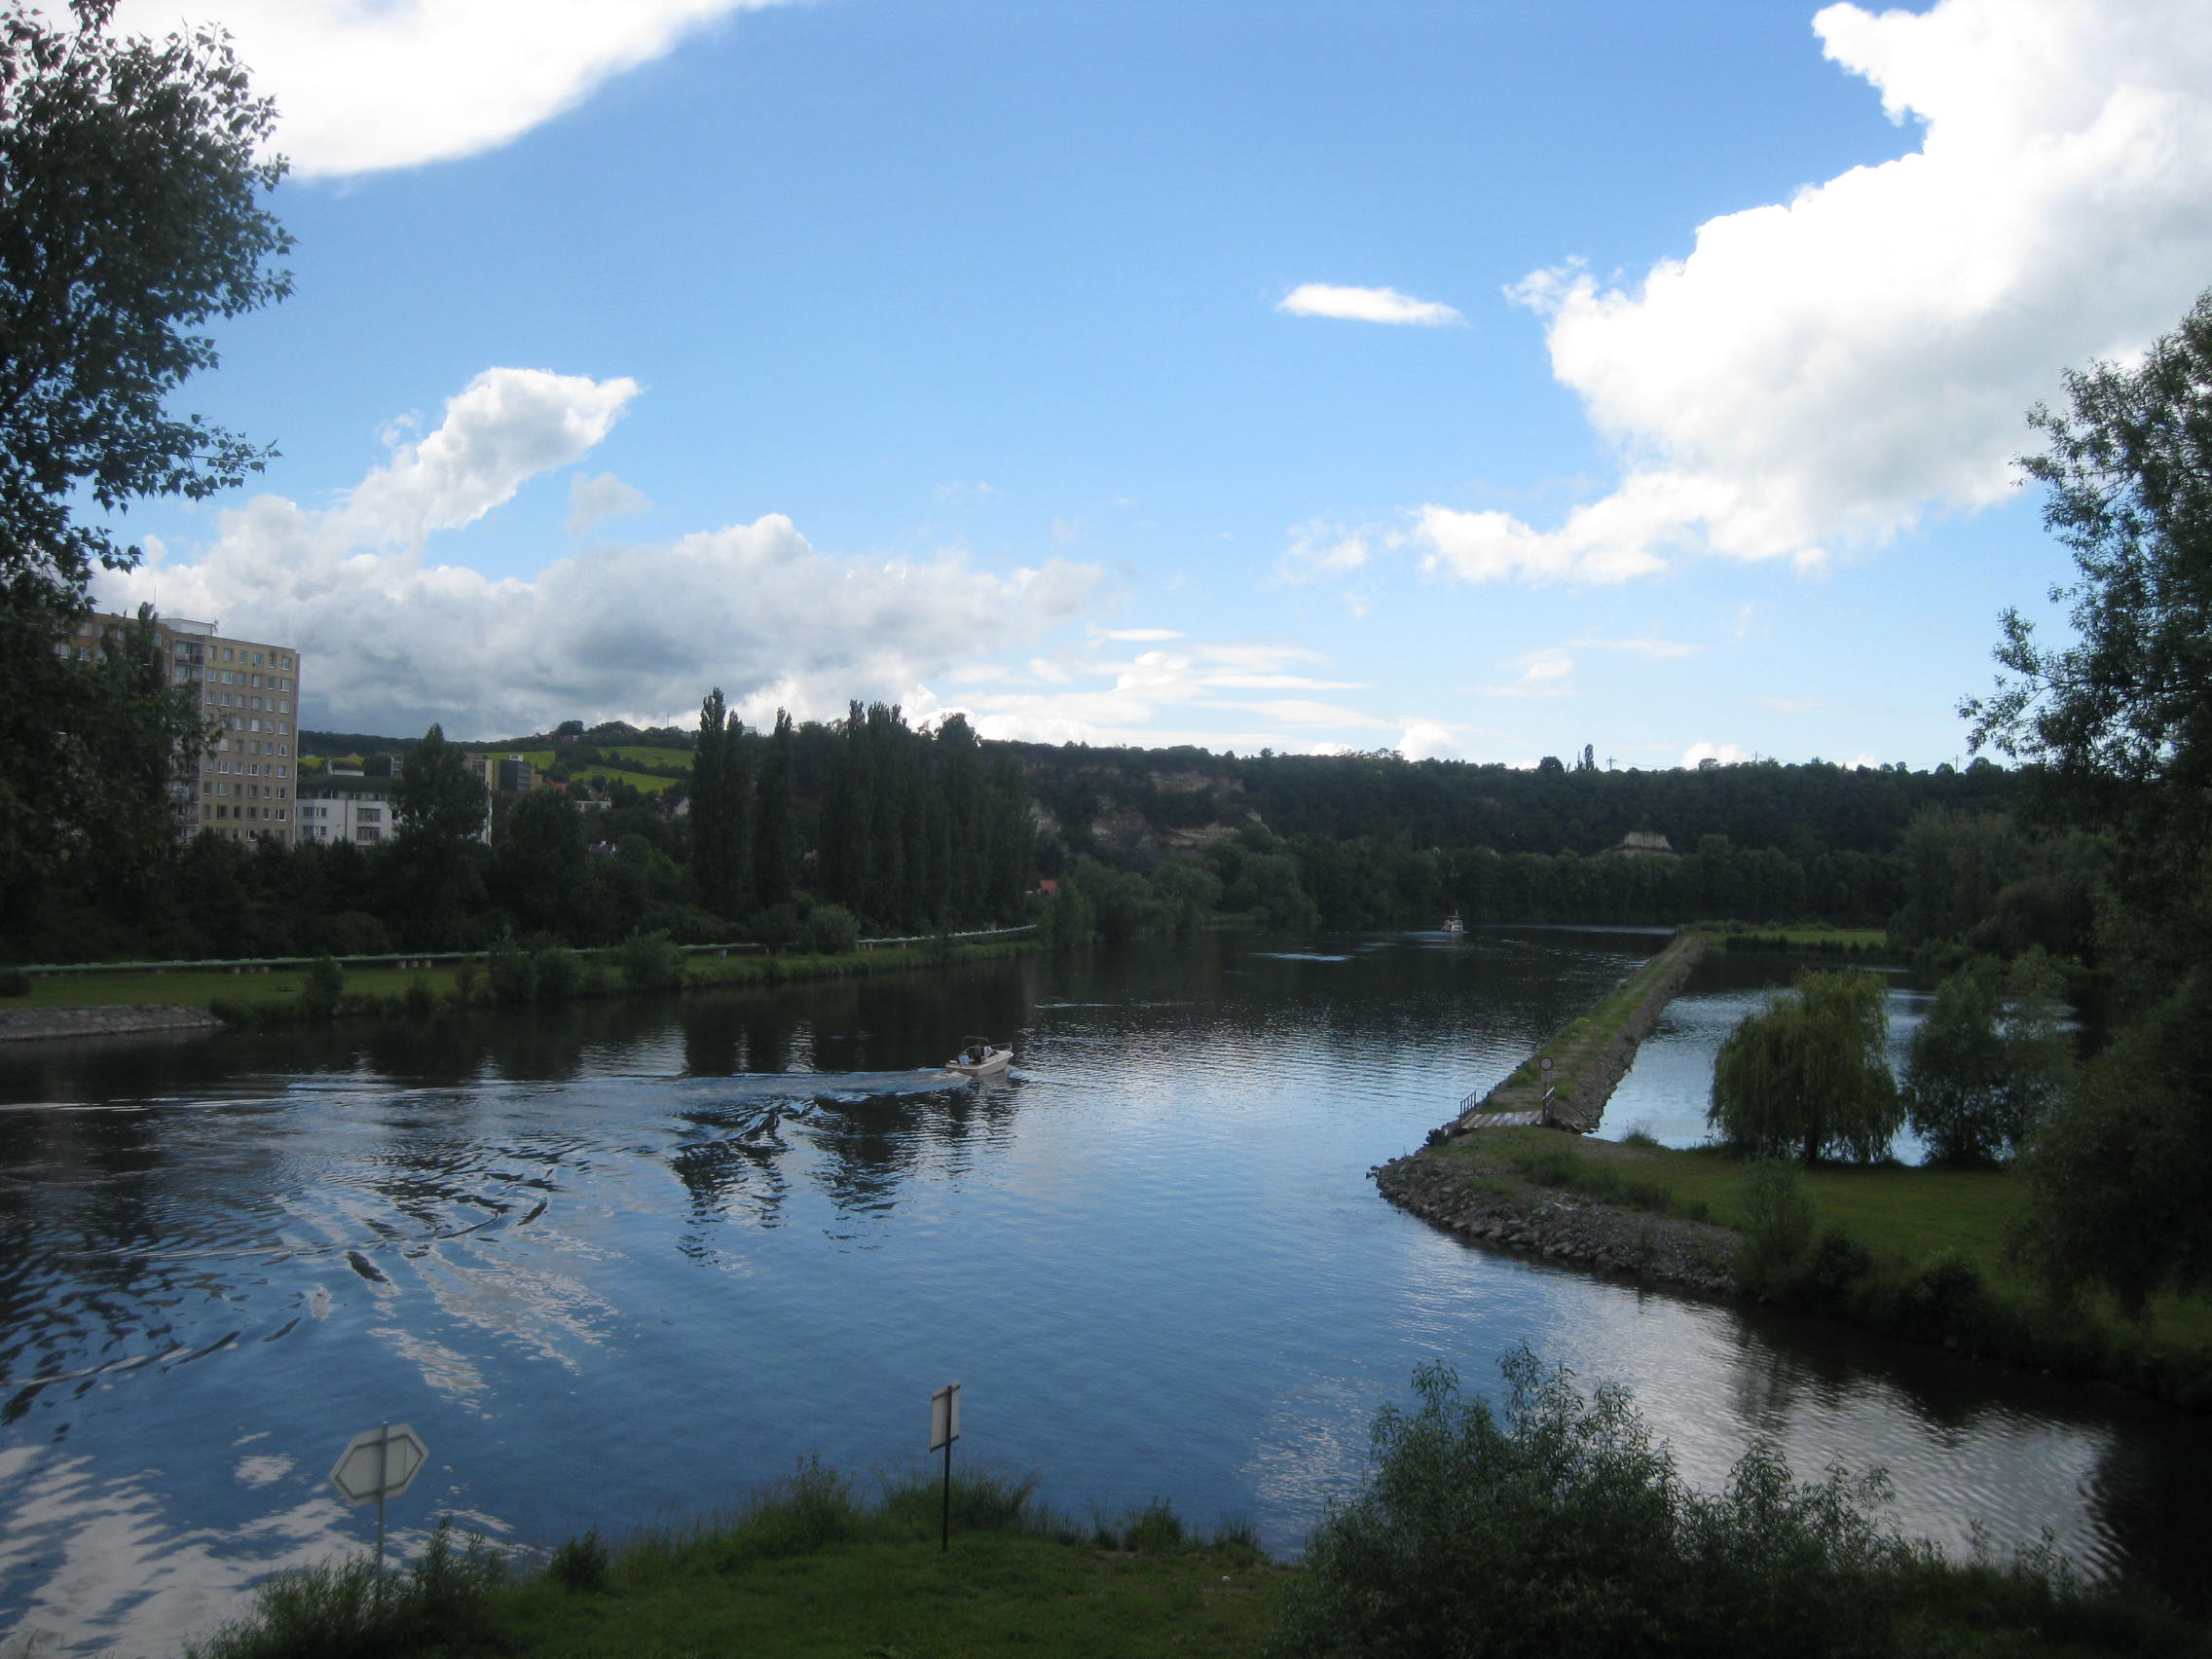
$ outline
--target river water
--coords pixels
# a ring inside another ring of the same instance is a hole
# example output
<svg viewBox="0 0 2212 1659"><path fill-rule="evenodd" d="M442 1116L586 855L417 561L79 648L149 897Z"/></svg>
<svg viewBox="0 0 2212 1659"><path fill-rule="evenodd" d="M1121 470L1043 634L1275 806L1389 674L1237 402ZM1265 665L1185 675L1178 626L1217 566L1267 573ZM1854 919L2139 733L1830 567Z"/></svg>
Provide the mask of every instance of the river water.
<svg viewBox="0 0 2212 1659"><path fill-rule="evenodd" d="M253 1579L369 1542L374 1512L345 1510L324 1480L346 1439L386 1419L413 1424L432 1458L390 1521L404 1550L441 1514L527 1546L708 1512L811 1455L863 1474L918 1462L934 1386L963 1382L963 1458L1042 1477L1045 1496L1076 1514L1167 1497L1196 1521L1243 1515L1283 1551L1361 1477L1370 1420L1422 1360L1446 1359L1485 1390L1514 1345L1628 1385L1693 1480L1713 1486L1754 1435L1773 1437L1806 1475L1832 1461L1890 1469L1901 1525L1953 1545L2054 1539L2087 1567L2189 1591L2205 1547L2212 1444L2198 1421L2144 1405L1483 1252L1382 1203L1367 1178L1657 948L1653 935L1535 932L1309 944L1226 938L662 1004L628 1002L428 1026L12 1047L0 1066L0 1628L47 1652L162 1653L239 1609ZM935 1066L972 1032L1014 1039L1019 1059L1005 1082L954 1085ZM1623 1087L1659 1116L1684 1045L1671 1030L1657 1070Z"/></svg>

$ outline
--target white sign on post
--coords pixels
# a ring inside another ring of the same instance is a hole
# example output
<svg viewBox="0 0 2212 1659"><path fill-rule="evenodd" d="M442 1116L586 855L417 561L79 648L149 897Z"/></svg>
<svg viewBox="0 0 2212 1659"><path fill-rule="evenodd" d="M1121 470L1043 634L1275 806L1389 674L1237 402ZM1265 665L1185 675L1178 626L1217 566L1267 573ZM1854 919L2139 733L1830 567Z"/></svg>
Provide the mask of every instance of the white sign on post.
<svg viewBox="0 0 2212 1659"><path fill-rule="evenodd" d="M342 1454L328 1479L350 1505L354 1506L401 1495L427 1462L426 1447L407 1424L387 1425L356 1435Z"/></svg>
<svg viewBox="0 0 2212 1659"><path fill-rule="evenodd" d="M1554 1059L1548 1054L1540 1057L1538 1064L1540 1072L1547 1078L1554 1069Z"/></svg>
<svg viewBox="0 0 2212 1659"><path fill-rule="evenodd" d="M934 1453L946 1448L960 1437L960 1383L953 1382L934 1392L931 1401L931 1436L929 1450Z"/></svg>
<svg viewBox="0 0 2212 1659"><path fill-rule="evenodd" d="M407 1424L385 1424L378 1429L357 1434L349 1444L330 1472L329 1481L350 1506L377 1503L376 1571L380 1597L386 1530L386 1501L404 1493L427 1461L426 1446Z"/></svg>

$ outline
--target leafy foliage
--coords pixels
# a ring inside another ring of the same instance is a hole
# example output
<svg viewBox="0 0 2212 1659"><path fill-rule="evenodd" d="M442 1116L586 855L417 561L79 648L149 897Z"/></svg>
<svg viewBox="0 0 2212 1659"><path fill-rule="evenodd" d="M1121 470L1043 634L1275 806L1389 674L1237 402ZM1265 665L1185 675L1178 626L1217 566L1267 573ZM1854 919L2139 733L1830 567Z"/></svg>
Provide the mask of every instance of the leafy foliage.
<svg viewBox="0 0 2212 1659"><path fill-rule="evenodd" d="M1833 1471L1823 1482L1799 1486L1775 1449L1757 1444L1737 1465L1724 1492L1707 1496L1686 1488L1621 1387L1606 1383L1585 1396L1565 1369L1548 1371L1525 1348L1502 1362L1509 1392L1501 1410L1462 1396L1451 1369L1429 1365L1415 1373L1416 1408L1385 1407L1374 1427L1374 1471L1366 1491L1315 1530L1279 1649L1288 1659L1378 1659L1585 1653L1790 1655L1894 1653L1908 1575L1923 1557L1873 1519L1886 1483Z"/></svg>
<svg viewBox="0 0 2212 1659"><path fill-rule="evenodd" d="M1709 1121L1729 1143L1763 1158L1798 1157L1808 1164L1826 1155L1868 1161L1882 1158L1904 1117L1885 1056L1887 1031L1886 987L1879 976L1862 972L1806 972L1763 1012L1746 1016L1717 1051Z"/></svg>
<svg viewBox="0 0 2212 1659"><path fill-rule="evenodd" d="M1913 1042L1902 1096L1912 1127L1928 1143L1930 1162L1961 1166L1989 1166L2010 1161L2034 1124L2058 1098L2073 1071L2072 1043L2062 1025L2061 982L2051 962L2033 951L2007 968L1986 958L1976 959L1943 980Z"/></svg>

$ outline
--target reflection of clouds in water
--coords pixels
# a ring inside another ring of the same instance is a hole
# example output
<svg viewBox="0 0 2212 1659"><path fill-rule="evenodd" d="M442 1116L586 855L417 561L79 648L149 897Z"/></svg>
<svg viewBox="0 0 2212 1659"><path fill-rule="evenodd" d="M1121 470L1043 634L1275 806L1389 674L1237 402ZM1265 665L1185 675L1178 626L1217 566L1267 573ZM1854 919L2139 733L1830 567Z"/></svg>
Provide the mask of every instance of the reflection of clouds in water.
<svg viewBox="0 0 2212 1659"><path fill-rule="evenodd" d="M286 1477L295 1466L295 1459L287 1456L264 1454L248 1456L240 1460L234 1471L238 1480L248 1487L259 1488L271 1485Z"/></svg>
<svg viewBox="0 0 2212 1659"><path fill-rule="evenodd" d="M415 1366L428 1386L460 1402L484 1389L485 1382L481 1372L466 1357L431 1340L397 1327L386 1326L373 1328L371 1334L387 1343L395 1352Z"/></svg>
<svg viewBox="0 0 2212 1659"><path fill-rule="evenodd" d="M1573 1304L1551 1303L1552 1324L1530 1339L1542 1359L1571 1366L1586 1391L1603 1380L1625 1383L1656 1437L1668 1442L1686 1480L1715 1491L1754 1437L1777 1443L1800 1480L1816 1479L1832 1463L1859 1473L1886 1467L1896 1498L1889 1515L1910 1534L1935 1539L1959 1556L1971 1550L1977 1523L2001 1552L2035 1544L2047 1524L2065 1553L2100 1568L2112 1563L2111 1541L2098 1518L2079 1507L2022 1509L2021 1493L2083 1490L2110 1450L2110 1434L2028 1416L2000 1404L1967 1398L1948 1414L1891 1378L1863 1368L1871 1346L1862 1340L1832 1364L1775 1347L1732 1310L1624 1287L1596 1287ZM1899 1362L1939 1365L1934 1356L1899 1354Z"/></svg>
<svg viewBox="0 0 2212 1659"><path fill-rule="evenodd" d="M32 1456L0 1457L0 1476L18 1499L7 1537L0 1544L0 1582L26 1571L38 1576L12 1640L26 1653L53 1651L64 1641L84 1651L156 1652L173 1649L181 1636L204 1633L222 1619L237 1616L244 1589L270 1573L325 1560L348 1545L346 1511L334 1498L309 1497L238 1529L178 1529L166 1516L164 1499L152 1487L157 1471L95 1480L91 1456L40 1457L45 1449L18 1449Z"/></svg>
<svg viewBox="0 0 2212 1659"><path fill-rule="evenodd" d="M613 1323L619 1310L579 1279L541 1266L524 1265L495 1243L468 1242L462 1249L430 1248L411 1263L441 1310L458 1321L503 1338L529 1351L574 1371L580 1368L572 1347L601 1346L604 1329ZM540 1235L535 1240L539 1255L554 1239ZM425 1369L425 1379L435 1386L444 1385ZM587 1249L584 1253L596 1259L605 1253Z"/></svg>

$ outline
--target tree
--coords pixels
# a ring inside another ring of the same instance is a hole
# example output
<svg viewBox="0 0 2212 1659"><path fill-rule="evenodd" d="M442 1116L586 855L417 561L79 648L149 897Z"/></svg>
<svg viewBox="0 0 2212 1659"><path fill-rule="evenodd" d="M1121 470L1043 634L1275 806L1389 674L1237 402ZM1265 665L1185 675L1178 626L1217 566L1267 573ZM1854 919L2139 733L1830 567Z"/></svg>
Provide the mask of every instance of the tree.
<svg viewBox="0 0 2212 1659"><path fill-rule="evenodd" d="M794 886L797 852L793 767L794 730L791 715L779 708L759 775L756 798L754 872L758 906L764 909L790 902Z"/></svg>
<svg viewBox="0 0 2212 1659"><path fill-rule="evenodd" d="M411 943L449 943L459 936L461 913L477 893L476 871L471 861L487 814L488 794L484 782L468 768L463 754L445 741L441 725L433 723L406 759L393 785L392 803L397 834L393 850L394 904Z"/></svg>
<svg viewBox="0 0 2212 1659"><path fill-rule="evenodd" d="M2046 647L2015 608L2005 613L1996 658L2005 671L1991 696L1963 703L1972 744L2037 761L2054 786L2056 805L2078 819L2120 826L2130 854L2118 872L2121 897L2155 923L2142 942L2156 960L2142 962L2142 982L2170 988L2181 970L2200 958L2212 901L2205 861L2212 848L2212 291L2205 292L2174 332L2159 338L2134 369L2102 362L2065 376L2071 408L2061 414L2039 404L2028 417L2047 447L2020 461L2030 477L2048 487L2044 523L2072 552L2081 579L2050 594L2069 606L2074 643Z"/></svg>
<svg viewBox="0 0 2212 1659"><path fill-rule="evenodd" d="M1839 1155L1866 1162L1881 1158L1904 1118L1885 1056L1887 1031L1886 985L1879 976L1862 972L1806 972L1764 1011L1748 1015L1723 1043L1716 1058L1709 1121L1729 1143L1760 1157L1799 1157L1807 1165L1824 1156Z"/></svg>
<svg viewBox="0 0 2212 1659"><path fill-rule="evenodd" d="M1913 1042L1902 1096L1912 1127L1927 1143L1930 1163L1986 1167L2011 1161L2035 1124L2058 1097L2072 1071L2072 1043L2062 1025L2061 988L2055 967L2040 952L2029 952L2008 968L1986 957L1973 960L1942 982Z"/></svg>
<svg viewBox="0 0 2212 1659"><path fill-rule="evenodd" d="M716 686L702 703L689 797L693 845L691 873L700 904L724 919L738 917L752 892L749 874L751 775L740 745L741 723L727 717L723 693Z"/></svg>
<svg viewBox="0 0 2212 1659"><path fill-rule="evenodd" d="M2015 610L2005 613L1997 659L2004 670L1991 696L1963 704L1975 743L2031 759L2042 767L2049 807L2077 823L2110 828L2118 841L2099 928L2129 1023L2031 1137L2021 1167L2028 1193L2021 1233L2023 1252L2058 1292L2102 1282L2134 1309L2158 1286L2212 1284L2212 1231L2202 1198L2212 1166L2212 1073L2206 1070L2207 1018L2212 1016L2212 290L2132 368L2103 362L2066 376L2069 408L2030 412L2046 447L2021 463L2047 491L2044 523L2071 550L2080 578L2051 597L2069 605L2074 643L2046 647Z"/></svg>
<svg viewBox="0 0 2212 1659"><path fill-rule="evenodd" d="M192 331L211 316L233 317L282 298L290 277L268 267L290 240L258 203L285 168L255 154L274 125L274 106L254 97L223 36L204 31L156 42L108 34L112 0L76 0L74 29L9 0L0 12L0 868L18 893L49 875L87 825L73 797L90 757L67 736L93 720L119 730L159 763L129 766L140 781L166 769L170 736L159 717L133 729L114 709L135 693L126 676L88 685L55 651L86 614L92 571L134 566L139 553L77 515L87 497L106 515L152 495L205 498L258 469L268 453L195 417L173 417L166 399L193 372L215 365L213 341Z"/></svg>

